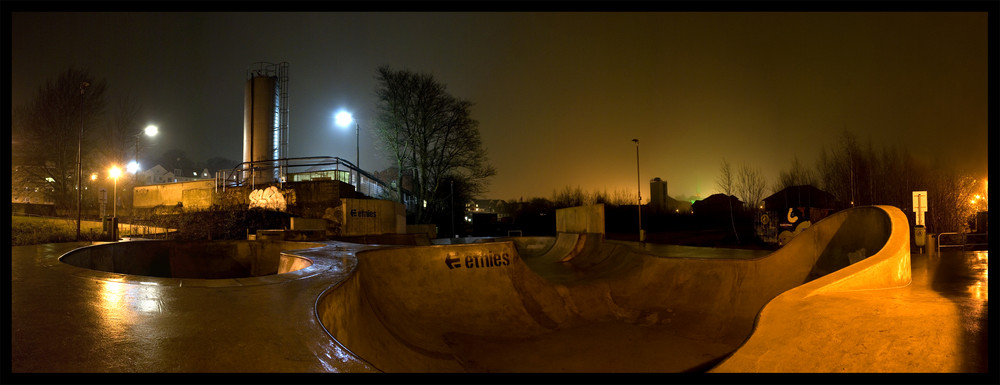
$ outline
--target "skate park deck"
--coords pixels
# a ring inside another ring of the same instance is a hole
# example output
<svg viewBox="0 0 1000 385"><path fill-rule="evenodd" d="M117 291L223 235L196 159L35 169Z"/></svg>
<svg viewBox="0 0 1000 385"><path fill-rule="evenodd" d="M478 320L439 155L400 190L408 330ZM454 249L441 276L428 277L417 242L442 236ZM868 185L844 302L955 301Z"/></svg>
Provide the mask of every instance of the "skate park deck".
<svg viewBox="0 0 1000 385"><path fill-rule="evenodd" d="M597 234L562 234L554 239L522 239L437 246L382 246L332 242L282 246L281 254L310 261L274 274L216 279L151 276L78 267L58 260L69 251L122 245L65 243L12 248L12 371L16 373L51 372L779 372L934 372L983 371L986 360L981 341L985 340L985 295L955 289L947 295L934 288L937 263L921 255L911 268L908 224L898 208L868 207L849 210L821 221L775 253L749 258L669 258L601 239ZM987 279L973 279L980 289Z"/></svg>

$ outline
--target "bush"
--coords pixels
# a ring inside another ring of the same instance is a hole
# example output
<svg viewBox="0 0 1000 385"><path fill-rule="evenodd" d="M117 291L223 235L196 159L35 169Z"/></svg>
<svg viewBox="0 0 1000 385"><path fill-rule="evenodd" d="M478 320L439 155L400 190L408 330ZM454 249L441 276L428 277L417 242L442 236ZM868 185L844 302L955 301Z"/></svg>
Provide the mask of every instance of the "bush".
<svg viewBox="0 0 1000 385"><path fill-rule="evenodd" d="M177 229L172 238L183 240L233 240L246 239L248 234L255 234L257 230L266 229L284 229L290 226L290 214L282 212L257 208L251 209L226 209L214 208L208 210L175 214L160 216L157 221L162 226Z"/></svg>

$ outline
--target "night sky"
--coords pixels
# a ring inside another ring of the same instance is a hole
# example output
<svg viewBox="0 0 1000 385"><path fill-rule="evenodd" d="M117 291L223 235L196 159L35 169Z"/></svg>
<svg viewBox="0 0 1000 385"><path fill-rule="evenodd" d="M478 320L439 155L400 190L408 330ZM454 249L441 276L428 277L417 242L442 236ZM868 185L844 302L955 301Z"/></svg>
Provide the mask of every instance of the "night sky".
<svg viewBox="0 0 1000 385"><path fill-rule="evenodd" d="M956 12L831 13L659 12L551 12L153 13L13 13L10 26L12 107L26 104L43 84L71 66L107 80L109 97L128 91L144 106L143 122L157 124L161 132L143 158L147 161L170 149L181 149L197 162L216 156L242 160L243 93L247 70L254 62L289 62L289 157L334 156L355 160L355 131L333 125L333 113L344 108L361 119L361 166L370 172L384 169L393 163L367 147L373 140L364 130L374 108L375 70L380 64L434 75L452 95L474 101L473 117L479 121L482 140L497 171L484 198L505 199L548 197L567 186L610 192L636 189L636 148L631 139L638 138L643 198L649 198L648 181L655 176L667 180L671 197L706 196L716 192L715 181L723 157L734 165L746 162L763 170L770 187L794 157L811 167L822 147L834 143L843 129L852 130L864 144L900 146L933 162L946 162L985 178L988 159L988 14Z"/></svg>

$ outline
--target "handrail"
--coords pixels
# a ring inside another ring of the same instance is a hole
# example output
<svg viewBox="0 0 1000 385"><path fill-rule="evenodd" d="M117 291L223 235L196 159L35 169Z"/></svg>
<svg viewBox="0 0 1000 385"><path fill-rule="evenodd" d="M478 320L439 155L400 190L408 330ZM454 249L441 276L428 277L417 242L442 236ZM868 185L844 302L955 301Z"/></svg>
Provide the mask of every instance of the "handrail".
<svg viewBox="0 0 1000 385"><path fill-rule="evenodd" d="M228 187L243 186L249 184L251 188L255 188L258 183L255 176L277 169L280 176L278 180L279 186L285 183L288 175L299 174L303 172L292 173L288 169L323 166L336 166L336 171L345 171L358 177L350 177L350 183L360 192L362 181L367 179L369 183L373 183L384 191L397 191L403 195L407 206L416 204L412 194L401 186L391 190L388 183L361 169L351 162L338 157L324 156L317 156L313 157L301 157L242 162L229 170L220 170L216 172L216 192L221 188L223 192ZM371 186L369 186L369 195L372 195Z"/></svg>
<svg viewBox="0 0 1000 385"><path fill-rule="evenodd" d="M988 246L988 242L986 243L968 243L968 237L971 233L957 232L945 232L937 234L937 250L940 254L941 247L962 247L963 251L967 246ZM943 235L961 235L961 244L951 244L942 246L941 241ZM972 233L972 235L980 235L984 236L988 238L988 233Z"/></svg>

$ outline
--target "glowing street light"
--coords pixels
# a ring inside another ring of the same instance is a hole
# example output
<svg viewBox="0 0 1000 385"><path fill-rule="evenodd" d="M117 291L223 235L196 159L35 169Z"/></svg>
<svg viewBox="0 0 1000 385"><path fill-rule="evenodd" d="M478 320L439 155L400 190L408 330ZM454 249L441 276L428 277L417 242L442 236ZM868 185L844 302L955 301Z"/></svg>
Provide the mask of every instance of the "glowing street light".
<svg viewBox="0 0 1000 385"><path fill-rule="evenodd" d="M360 159L359 133L360 129L359 122L353 118L352 114L348 112L344 111L339 111L335 116L335 123L339 126L347 128L353 121L356 125L356 139L357 143L356 154L356 166L360 169L359 161Z"/></svg>
<svg viewBox="0 0 1000 385"><path fill-rule="evenodd" d="M127 171L131 173L135 174L136 185L137 183L138 173L141 169L138 158L139 152L139 140L142 133L149 137L155 137L158 133L158 127L154 125L150 124L140 133L135 136L136 141L136 145L135 158L134 162L127 165Z"/></svg>

